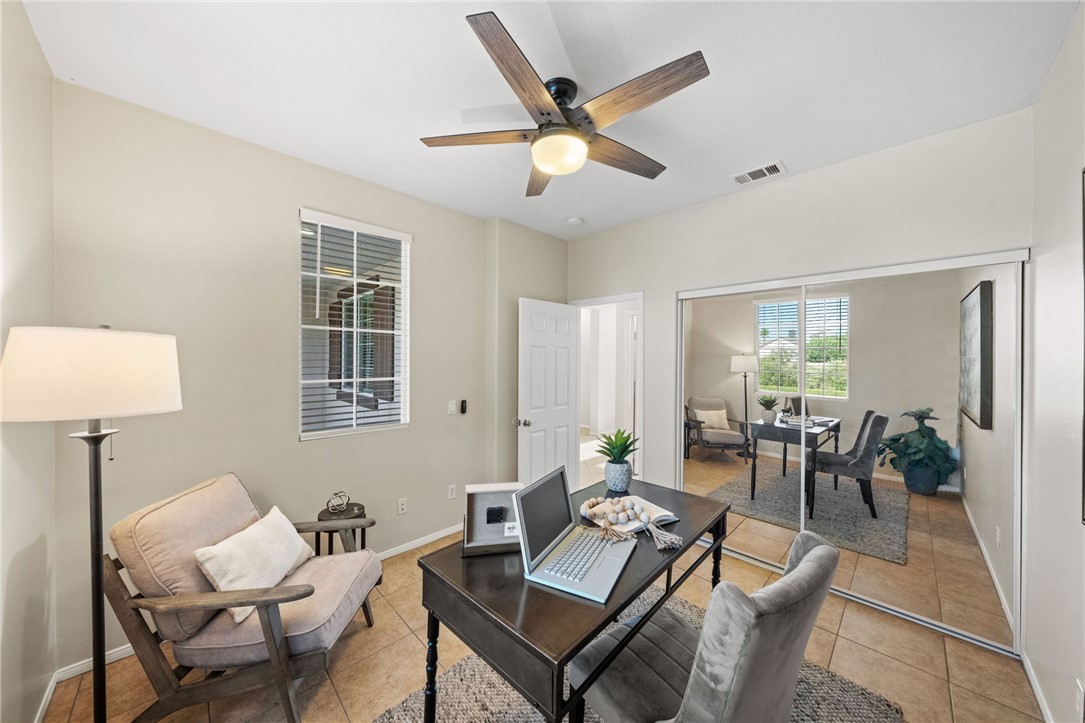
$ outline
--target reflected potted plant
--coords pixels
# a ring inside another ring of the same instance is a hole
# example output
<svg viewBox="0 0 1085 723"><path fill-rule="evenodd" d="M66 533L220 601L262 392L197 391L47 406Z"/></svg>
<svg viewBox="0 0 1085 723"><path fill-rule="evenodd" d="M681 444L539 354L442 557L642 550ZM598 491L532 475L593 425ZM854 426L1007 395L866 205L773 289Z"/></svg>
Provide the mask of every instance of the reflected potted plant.
<svg viewBox="0 0 1085 723"><path fill-rule="evenodd" d="M632 466L626 458L637 449L636 444L640 438L633 438L626 430L619 428L612 435L602 434L596 438L601 444L596 450L607 459L604 470L604 478L609 489L616 492L624 492L628 489L632 476Z"/></svg>
<svg viewBox="0 0 1085 723"><path fill-rule="evenodd" d="M775 408L779 402L778 397L771 395L762 395L757 398L757 403L762 407L761 416L762 421L767 424L773 424L776 420L777 414Z"/></svg>
<svg viewBox="0 0 1085 723"><path fill-rule="evenodd" d="M948 443L939 437L936 430L925 423L929 420L938 420L932 415L933 409L929 407L905 412L901 416L914 418L918 428L907 432L894 434L881 440L877 454L880 459L879 466L884 466L887 458L894 469L903 474L906 487L913 492L925 495L934 495L939 485L944 483L957 468L958 464Z"/></svg>

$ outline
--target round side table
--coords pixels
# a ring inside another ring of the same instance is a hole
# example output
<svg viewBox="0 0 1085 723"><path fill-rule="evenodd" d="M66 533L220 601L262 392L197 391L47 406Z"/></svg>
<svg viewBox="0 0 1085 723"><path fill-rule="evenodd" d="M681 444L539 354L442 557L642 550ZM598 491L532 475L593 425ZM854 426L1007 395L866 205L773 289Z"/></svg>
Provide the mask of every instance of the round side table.
<svg viewBox="0 0 1085 723"><path fill-rule="evenodd" d="M352 519L365 517L365 510L364 505L354 502L349 502L345 510L338 512L332 512L325 508L318 513L317 517L318 521ZM366 528L349 529L348 533L355 537L358 550L366 548ZM329 554L334 554L334 541L336 532L326 532L328 538L327 545ZM315 533L315 549L316 555L321 555L321 533ZM360 533L360 538L356 533Z"/></svg>

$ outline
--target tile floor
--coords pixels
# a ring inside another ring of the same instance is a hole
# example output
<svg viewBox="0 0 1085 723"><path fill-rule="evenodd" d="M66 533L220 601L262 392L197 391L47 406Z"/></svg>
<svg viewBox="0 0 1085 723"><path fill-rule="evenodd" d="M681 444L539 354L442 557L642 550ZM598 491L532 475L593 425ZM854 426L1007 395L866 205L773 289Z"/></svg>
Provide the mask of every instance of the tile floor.
<svg viewBox="0 0 1085 723"><path fill-rule="evenodd" d="M843 549L834 585L893 606L952 626L997 643L1012 645L1012 634L1000 601L959 497L942 494L932 497L912 494L910 502L907 565L901 565ZM784 562L796 532L779 526L730 514L728 545L735 549L771 562ZM706 454L702 460L695 446L684 464L685 491L706 495L730 479L747 475L749 468L731 452ZM759 474L780 473L780 460L767 457L767 462ZM894 485L891 481L874 480L875 485ZM841 490L847 484L855 483L841 479Z"/></svg>
<svg viewBox="0 0 1085 723"><path fill-rule="evenodd" d="M831 595L824 605L806 650L807 657L901 704L908 722L1029 721L1041 716L1019 662ZM335 647L329 671L305 680L299 698L303 719L315 723L369 721L424 684L425 614L421 606L421 572L417 565L417 557L459 540L455 535L383 561L384 582L371 597L376 626L365 628L361 612ZM182 710L167 719L171 722L278 721L283 718L275 693L258 691ZM155 698L135 656L111 663L107 668L108 716L111 723L129 722ZM89 673L59 683L45 717L47 723L90 720L92 707ZM725 556L722 567L722 576L750 592L771 581L769 571ZM708 564L699 567L677 594L704 607L711 589ZM444 670L471 652L446 629L441 637L439 664ZM694 559L691 551L679 566Z"/></svg>

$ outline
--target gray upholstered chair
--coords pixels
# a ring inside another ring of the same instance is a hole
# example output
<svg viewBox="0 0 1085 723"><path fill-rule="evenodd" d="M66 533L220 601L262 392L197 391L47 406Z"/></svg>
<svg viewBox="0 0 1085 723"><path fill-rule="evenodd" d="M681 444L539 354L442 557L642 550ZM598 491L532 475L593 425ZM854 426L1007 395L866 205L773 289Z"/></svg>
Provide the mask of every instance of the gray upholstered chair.
<svg viewBox="0 0 1085 723"><path fill-rule="evenodd" d="M718 450L735 449L746 450L748 441L744 431L744 424L736 420L730 410L728 402L722 398L700 397L690 397L686 406L686 421L691 430L692 442L698 445L701 461L705 460L704 452L708 450ZM714 425L707 420L702 412L722 412L726 413L729 429Z"/></svg>
<svg viewBox="0 0 1085 723"><path fill-rule="evenodd" d="M871 482L877 449L888 422L888 417L876 414L873 410L868 410L865 414L853 447L845 453L823 452L819 450L811 465L811 450L807 450L807 473L806 486L808 517L813 518L815 490L815 475L819 472L837 477L841 476L856 479L859 485L863 502L867 504L872 518L878 518L872 492Z"/></svg>
<svg viewBox="0 0 1085 723"><path fill-rule="evenodd" d="M381 577L381 564L373 550L356 551L353 528L371 526L374 521L365 518L294 524L299 532L339 532L347 554L309 558L275 587L218 593L199 569L193 550L218 543L258 521L261 515L238 477L227 473L132 514L113 526L110 536L119 559L103 555L105 593L159 698L135 719L153 722L187 706L267 686L277 687L287 721L299 721L295 690L301 678L327 669L329 651L361 606L368 626L374 625L368 596ZM236 624L227 607L256 606L256 611ZM169 662L161 646L171 640L176 667ZM204 678L183 682L194 668L208 671ZM126 568L137 593L133 596L119 572ZM140 611L149 613L157 628L153 632Z"/></svg>
<svg viewBox="0 0 1085 723"><path fill-rule="evenodd" d="M837 549L812 532L801 532L794 541L783 578L748 596L735 585L724 580L713 590L700 632L665 606L646 625L586 692L585 699L606 723L647 723L651 722L700 723L731 721L788 722L802 657L819 610L829 590L839 557ZM596 639L570 663L570 682L575 688L583 683L597 665L632 628L633 620Z"/></svg>

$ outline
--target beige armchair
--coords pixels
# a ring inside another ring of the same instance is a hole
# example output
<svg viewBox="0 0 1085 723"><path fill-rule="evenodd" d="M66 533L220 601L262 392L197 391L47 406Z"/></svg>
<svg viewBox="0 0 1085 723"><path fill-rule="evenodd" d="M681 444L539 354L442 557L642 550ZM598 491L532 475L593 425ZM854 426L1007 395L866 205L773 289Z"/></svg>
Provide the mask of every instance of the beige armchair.
<svg viewBox="0 0 1085 723"><path fill-rule="evenodd" d="M705 460L705 451L733 449L747 450L747 439L744 433L744 423L735 419L731 412L728 402L721 398L699 397L690 397L685 409L687 426L689 430L689 443L698 445L701 461ZM721 419L719 415L722 411L726 416Z"/></svg>
<svg viewBox="0 0 1085 723"><path fill-rule="evenodd" d="M135 720L153 722L187 706L265 686L277 686L287 721L299 721L296 692L299 679L327 669L329 651L361 607L368 625L374 625L368 596L381 577L381 565L373 550L356 551L353 529L374 524L370 518L294 524L298 532L339 532L346 554L310 558L275 587L218 593L197 566L193 550L218 543L259 520L261 515L237 476L227 473L134 513L112 527L110 536L119 559L103 555L106 595L159 698ZM237 624L226 607L255 606L256 612ZM161 648L164 641L171 641L176 667L172 666ZM119 573L125 568L138 592L133 595ZM201 679L183 682L195 668L207 671ZM157 628L151 628L141 611L147 612Z"/></svg>

